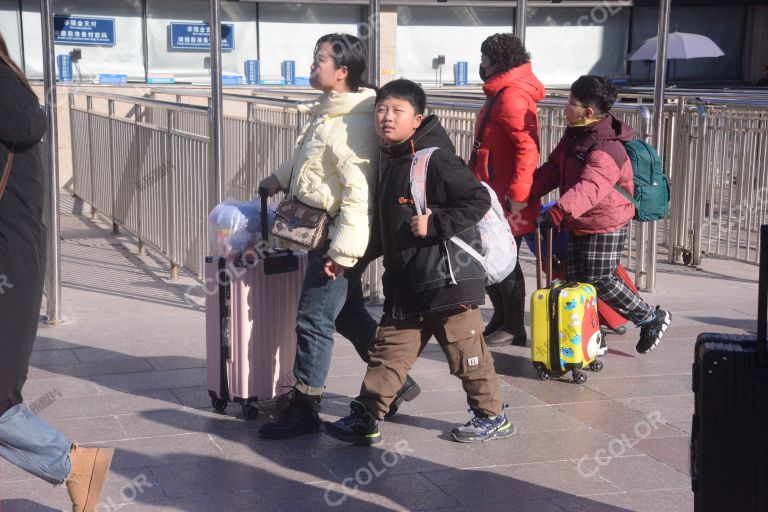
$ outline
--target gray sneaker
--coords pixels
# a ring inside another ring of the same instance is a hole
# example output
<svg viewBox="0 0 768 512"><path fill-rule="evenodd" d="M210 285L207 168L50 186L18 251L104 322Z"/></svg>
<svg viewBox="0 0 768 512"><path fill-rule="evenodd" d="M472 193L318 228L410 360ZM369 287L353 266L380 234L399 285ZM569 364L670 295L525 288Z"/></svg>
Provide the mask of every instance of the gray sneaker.
<svg viewBox="0 0 768 512"><path fill-rule="evenodd" d="M505 413L492 417L487 416L473 409L468 410L472 416L469 422L462 426L455 428L452 432L452 437L454 441L465 443L476 443L494 439L498 439L511 436L516 432L514 425L507 419Z"/></svg>

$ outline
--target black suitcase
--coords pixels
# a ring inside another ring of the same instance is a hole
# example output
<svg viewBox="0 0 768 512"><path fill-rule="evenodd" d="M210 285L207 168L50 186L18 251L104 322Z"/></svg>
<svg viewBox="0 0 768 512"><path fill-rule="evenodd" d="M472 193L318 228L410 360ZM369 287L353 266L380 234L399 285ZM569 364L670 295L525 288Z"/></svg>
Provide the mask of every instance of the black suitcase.
<svg viewBox="0 0 768 512"><path fill-rule="evenodd" d="M702 333L697 339L693 369L693 388L695 403L691 437L691 475L695 501L695 512L768 512L768 342L766 338L768 310L768 224L761 227L760 270L757 336Z"/></svg>

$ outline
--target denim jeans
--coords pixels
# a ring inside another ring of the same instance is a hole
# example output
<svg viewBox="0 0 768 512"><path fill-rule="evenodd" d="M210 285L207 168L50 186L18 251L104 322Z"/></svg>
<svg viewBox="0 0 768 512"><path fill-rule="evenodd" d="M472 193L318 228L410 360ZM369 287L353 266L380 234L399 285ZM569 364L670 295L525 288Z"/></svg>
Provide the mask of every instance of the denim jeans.
<svg viewBox="0 0 768 512"><path fill-rule="evenodd" d="M327 243L325 247L308 253L308 264L297 314L297 352L294 367L294 375L297 380L296 389L304 394L321 395L330 367L334 341L334 330L351 341L363 361L368 362L370 349L373 343L378 323L373 319L364 306L361 279L364 267L360 265L346 270L334 280L327 277L323 272L324 256L329 248Z"/></svg>
<svg viewBox="0 0 768 512"><path fill-rule="evenodd" d="M18 467L52 484L61 484L66 480L71 470L70 455L71 443L61 433L33 414L21 404L11 408L0 417L0 455Z"/></svg>

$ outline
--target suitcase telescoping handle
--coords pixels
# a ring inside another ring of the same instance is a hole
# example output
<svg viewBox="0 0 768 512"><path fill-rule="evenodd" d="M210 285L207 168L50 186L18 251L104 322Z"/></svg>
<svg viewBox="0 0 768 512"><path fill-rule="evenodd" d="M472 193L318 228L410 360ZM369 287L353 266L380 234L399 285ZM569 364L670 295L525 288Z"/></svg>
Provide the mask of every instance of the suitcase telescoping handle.
<svg viewBox="0 0 768 512"><path fill-rule="evenodd" d="M278 256L271 254L269 250L264 250L264 271L265 275L271 275L280 274L298 271L299 267L298 257L294 255L292 250L289 249ZM261 226L262 242L267 243L270 230L268 218L268 207L267 203L269 195L267 189L263 187L258 187L258 193L261 201Z"/></svg>
<svg viewBox="0 0 768 512"><path fill-rule="evenodd" d="M768 224L761 226L760 254L759 267L759 283L758 302L757 325L757 351L759 368L768 368L768 262Z"/></svg>
<svg viewBox="0 0 768 512"><path fill-rule="evenodd" d="M537 289L543 289L545 286L542 274L542 258L541 254L542 250L541 245L541 229L539 224L536 225L536 242L535 247L536 265ZM553 229L549 227L547 234L547 269L546 286L549 287L552 279L553 265Z"/></svg>
<svg viewBox="0 0 768 512"><path fill-rule="evenodd" d="M258 192L261 202L261 229L262 241L267 242L269 232L267 204L269 195L268 190L264 187L259 187Z"/></svg>

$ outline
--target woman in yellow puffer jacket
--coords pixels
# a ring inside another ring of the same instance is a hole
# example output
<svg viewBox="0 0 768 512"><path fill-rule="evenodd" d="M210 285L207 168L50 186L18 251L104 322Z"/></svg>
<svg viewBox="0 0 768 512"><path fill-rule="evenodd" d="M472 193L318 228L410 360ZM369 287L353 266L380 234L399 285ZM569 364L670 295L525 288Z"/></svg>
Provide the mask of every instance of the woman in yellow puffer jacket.
<svg viewBox="0 0 768 512"><path fill-rule="evenodd" d="M297 381L289 405L278 418L265 424L259 431L264 438L281 439L318 431L320 422L317 409L331 363L334 330L350 340L363 360L368 362L368 350L374 340L377 324L364 307L361 278L366 263L360 261L368 246L373 211L379 144L374 127L375 90L361 78L367 66L365 46L357 37L344 34L330 34L320 38L316 44L310 78L311 86L324 92L314 103L298 107L310 117L298 137L293 157L259 184L272 195L281 190L288 190L291 196L307 205L324 209L334 220L325 245L310 252L297 318L297 352L293 371ZM409 379L395 398L391 412L395 412L406 394L410 400L418 393L418 386Z"/></svg>

